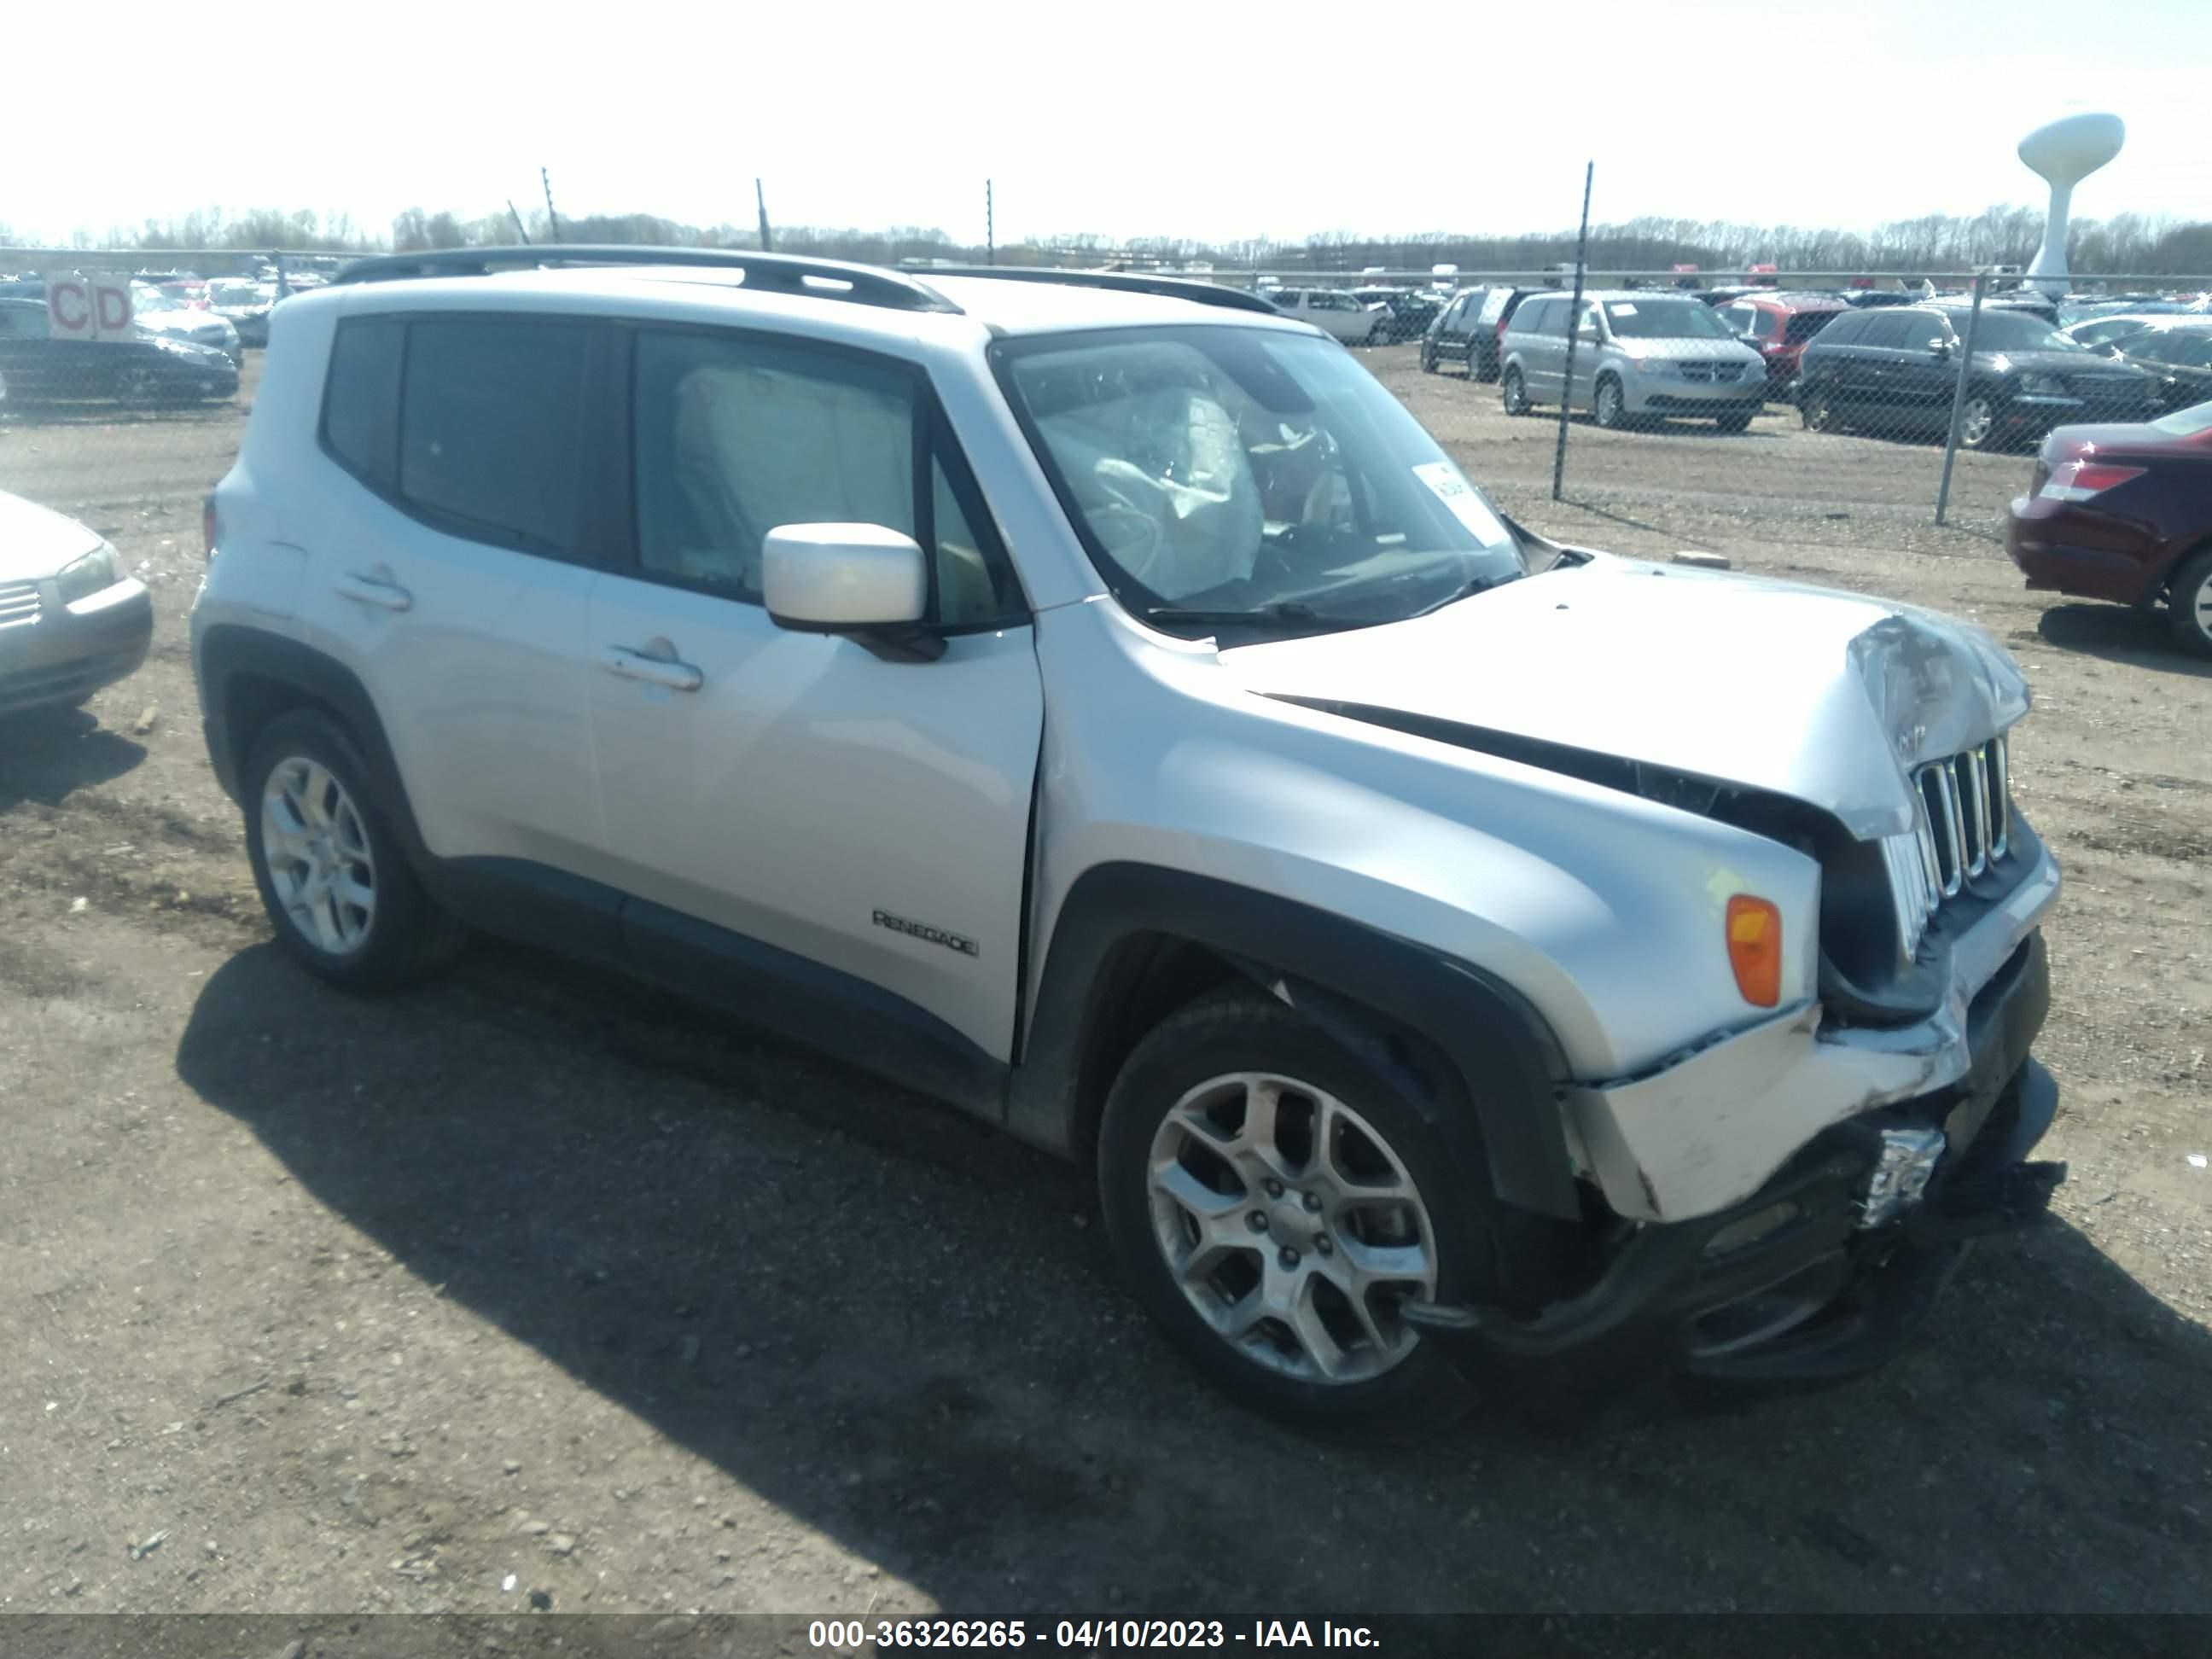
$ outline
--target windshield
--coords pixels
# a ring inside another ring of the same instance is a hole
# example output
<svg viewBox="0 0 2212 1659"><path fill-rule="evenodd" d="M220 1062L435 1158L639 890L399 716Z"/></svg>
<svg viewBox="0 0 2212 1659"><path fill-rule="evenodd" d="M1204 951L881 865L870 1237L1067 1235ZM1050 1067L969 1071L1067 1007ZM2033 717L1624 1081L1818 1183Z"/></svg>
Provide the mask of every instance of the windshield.
<svg viewBox="0 0 2212 1659"><path fill-rule="evenodd" d="M179 301L167 292L149 285L133 285L131 298L134 309L141 312L169 311L185 308Z"/></svg>
<svg viewBox="0 0 2212 1659"><path fill-rule="evenodd" d="M1735 339L1735 333L1711 307L1698 301L1665 299L1650 301L1605 302L1604 312L1614 336L1620 338L1680 339Z"/></svg>
<svg viewBox="0 0 2212 1659"><path fill-rule="evenodd" d="M210 305L229 307L252 307L264 303L269 297L258 284L240 282L212 284L208 293Z"/></svg>
<svg viewBox="0 0 2212 1659"><path fill-rule="evenodd" d="M1983 310L1976 331L1975 350L2083 352L2089 349L2033 313L2023 311ZM1952 324L1963 340L1968 315L1961 311L1952 317Z"/></svg>
<svg viewBox="0 0 2212 1659"><path fill-rule="evenodd" d="M2157 429L2176 436L2186 437L2212 430L2212 400L2180 410L2150 422Z"/></svg>
<svg viewBox="0 0 2212 1659"><path fill-rule="evenodd" d="M1526 571L1517 542L1486 500L1397 400L1335 342L1287 331L1226 325L1195 325L1006 342L995 349L1004 381L1100 574L1122 604L1141 615L1167 607L1209 612L1204 618L1153 618L1169 627L1220 621L1217 611L1279 625L1352 626L1400 619Z"/></svg>

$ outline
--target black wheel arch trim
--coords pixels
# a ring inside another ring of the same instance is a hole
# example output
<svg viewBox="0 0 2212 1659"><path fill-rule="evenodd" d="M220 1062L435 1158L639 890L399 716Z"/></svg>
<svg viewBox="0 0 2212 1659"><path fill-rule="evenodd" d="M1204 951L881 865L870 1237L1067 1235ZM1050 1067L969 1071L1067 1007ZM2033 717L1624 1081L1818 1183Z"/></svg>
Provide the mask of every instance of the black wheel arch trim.
<svg viewBox="0 0 2212 1659"><path fill-rule="evenodd" d="M419 872L433 862L419 831L380 714L366 686L350 669L321 651L290 638L240 623L220 623L209 628L199 641L197 655L204 732L212 767L222 788L234 801L240 799L240 769L247 757L234 742L237 682L250 676L296 690L302 702L323 705L352 732L381 799L376 804L392 823Z"/></svg>
<svg viewBox="0 0 2212 1659"><path fill-rule="evenodd" d="M1133 940L1159 936L1210 951L1296 1008L1407 1091L1413 1103L1448 1133L1474 1132L1498 1200L1547 1216L1573 1220L1583 1214L1558 1097L1566 1072L1561 1049L1546 1022L1514 989L1467 963L1320 908L1218 879L1148 865L1118 861L1092 867L1073 884L1053 928L1021 1057L1009 1081L1007 1126L1033 1143L1079 1154L1096 1129L1097 1090L1085 1088L1086 1060L1111 1030L1115 956Z"/></svg>

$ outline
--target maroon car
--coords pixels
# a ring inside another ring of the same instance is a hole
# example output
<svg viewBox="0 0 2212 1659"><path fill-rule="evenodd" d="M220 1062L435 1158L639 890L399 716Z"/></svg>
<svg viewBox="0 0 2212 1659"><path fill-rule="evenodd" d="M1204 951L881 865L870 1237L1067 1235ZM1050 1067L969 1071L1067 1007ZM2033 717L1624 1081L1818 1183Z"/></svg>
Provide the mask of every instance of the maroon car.
<svg viewBox="0 0 2212 1659"><path fill-rule="evenodd" d="M1729 301L1719 311L1723 319L1766 360L1769 398L1784 399L1797 375L1805 344L1837 315L1853 309L1849 302L1836 295L1747 291Z"/></svg>
<svg viewBox="0 0 2212 1659"><path fill-rule="evenodd" d="M2176 640L2199 654L2212 656L2212 401L2145 423L2069 426L2054 429L2042 444L2028 493L2012 501L2008 517L2007 550L2032 587L2148 607L2163 597Z"/></svg>

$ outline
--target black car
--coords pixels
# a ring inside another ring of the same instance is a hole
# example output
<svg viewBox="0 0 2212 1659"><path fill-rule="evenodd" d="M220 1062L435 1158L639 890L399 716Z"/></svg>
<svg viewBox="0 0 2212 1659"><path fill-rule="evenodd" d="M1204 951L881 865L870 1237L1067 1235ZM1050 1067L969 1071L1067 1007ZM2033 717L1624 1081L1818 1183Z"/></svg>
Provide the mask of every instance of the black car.
<svg viewBox="0 0 2212 1659"><path fill-rule="evenodd" d="M1457 361L1466 365L1469 378L1487 382L1498 379L1500 360L1499 340L1504 324L1525 297L1548 290L1504 285L1466 289L1450 298L1430 325L1423 340L1420 362L1424 370L1434 373L1442 361Z"/></svg>
<svg viewBox="0 0 2212 1659"><path fill-rule="evenodd" d="M1806 345L1794 394L1805 427L1817 432L1853 427L1881 435L1938 436L1947 429L1961 366L1969 308L1962 304L1927 303L1839 314ZM2060 424L2138 421L2152 413L2157 385L2150 375L2080 346L2027 311L1984 308L1978 324L1962 411L1961 445L1984 450L2042 434Z"/></svg>
<svg viewBox="0 0 2212 1659"><path fill-rule="evenodd" d="M2158 411L2163 414L2212 400L2212 317L2199 325L2192 321L2127 335L2112 343L2112 355L2120 362L2146 373L2155 381Z"/></svg>
<svg viewBox="0 0 2212 1659"><path fill-rule="evenodd" d="M99 399L141 404L232 396L239 387L239 368L226 351L139 330L128 338L90 341L52 338L46 303L43 301L0 298L0 377L12 402Z"/></svg>

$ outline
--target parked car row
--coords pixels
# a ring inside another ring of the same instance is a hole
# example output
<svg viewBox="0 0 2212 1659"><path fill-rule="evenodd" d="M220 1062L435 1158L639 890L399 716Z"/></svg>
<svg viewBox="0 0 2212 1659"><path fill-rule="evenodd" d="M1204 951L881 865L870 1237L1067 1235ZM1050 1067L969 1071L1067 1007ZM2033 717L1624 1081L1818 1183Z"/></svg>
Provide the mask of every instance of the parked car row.
<svg viewBox="0 0 2212 1659"><path fill-rule="evenodd" d="M94 341L53 338L44 300L0 297L0 382L10 404L109 399L137 406L229 397L238 390L240 371L234 353L140 324L129 339Z"/></svg>

